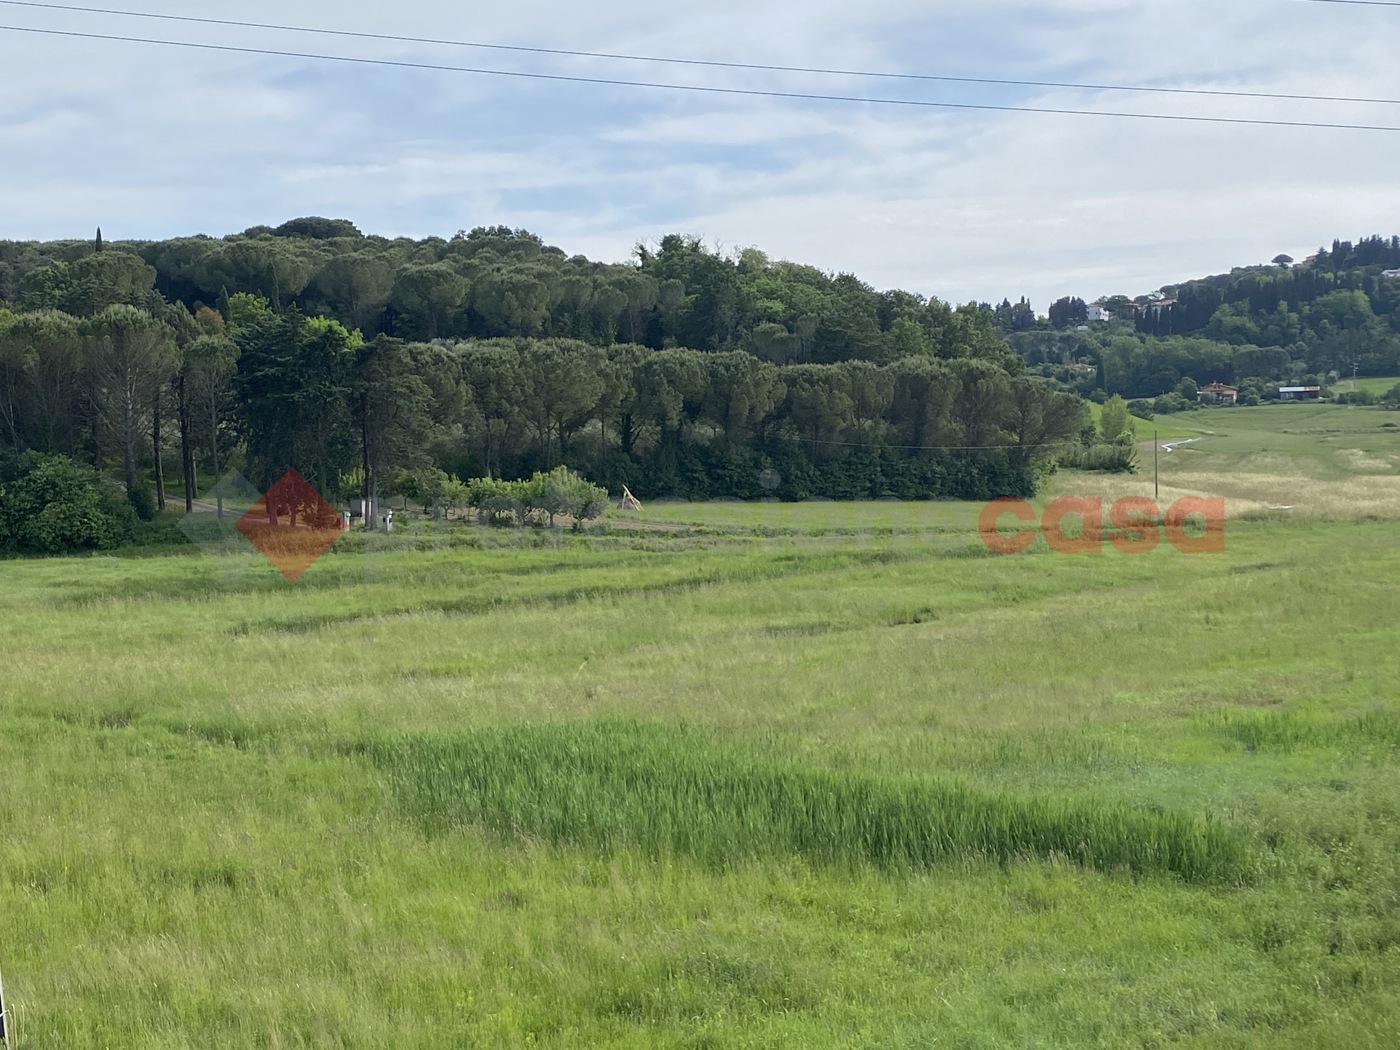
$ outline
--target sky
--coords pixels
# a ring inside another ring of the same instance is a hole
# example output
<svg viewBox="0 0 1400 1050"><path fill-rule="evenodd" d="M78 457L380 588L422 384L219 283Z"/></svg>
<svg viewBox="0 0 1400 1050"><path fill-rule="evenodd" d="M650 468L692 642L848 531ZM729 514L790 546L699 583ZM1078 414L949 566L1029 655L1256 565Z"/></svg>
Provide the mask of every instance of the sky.
<svg viewBox="0 0 1400 1050"><path fill-rule="evenodd" d="M1301 258L1334 238L1400 233L1400 104L1334 103L922 82L604 60L188 24L0 4L0 26L64 30L567 76L966 104L1387 125L1397 132L1233 125L772 98L576 83L0 31L0 239L88 238L99 224L108 240L227 234L305 214L349 218L367 233L421 237L487 225L523 226L570 253L613 262L670 232L690 233L725 251L747 248L954 302L1029 297L1041 313L1058 296L1140 295L1166 284L1288 254ZM1400 8L1282 0L981 0L977 4L914 0L713 0L692 10L635 0L466 4L427 0L243 0L237 5L175 0L106 0L113 8L520 46L892 73L1400 99Z"/></svg>

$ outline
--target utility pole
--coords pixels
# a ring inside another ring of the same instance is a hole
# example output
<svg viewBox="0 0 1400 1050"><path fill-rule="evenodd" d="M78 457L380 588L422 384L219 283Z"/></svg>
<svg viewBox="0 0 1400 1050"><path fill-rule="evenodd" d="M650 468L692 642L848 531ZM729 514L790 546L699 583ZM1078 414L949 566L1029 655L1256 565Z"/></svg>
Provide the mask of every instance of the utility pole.
<svg viewBox="0 0 1400 1050"><path fill-rule="evenodd" d="M11 1045L9 1040L10 1028L4 1002L3 987L3 983L0 979L0 1047L4 1047L8 1048Z"/></svg>
<svg viewBox="0 0 1400 1050"><path fill-rule="evenodd" d="M1159 476L1159 453L1160 447L1158 441L1158 431L1154 429L1153 435L1154 457L1154 499L1160 499Z"/></svg>

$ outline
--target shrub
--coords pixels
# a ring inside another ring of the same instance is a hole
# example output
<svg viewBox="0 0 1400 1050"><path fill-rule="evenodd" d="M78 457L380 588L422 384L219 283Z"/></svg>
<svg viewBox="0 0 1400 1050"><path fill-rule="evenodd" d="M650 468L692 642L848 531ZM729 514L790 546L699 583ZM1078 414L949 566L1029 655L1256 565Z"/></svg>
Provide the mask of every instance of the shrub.
<svg viewBox="0 0 1400 1050"><path fill-rule="evenodd" d="M1154 411L1159 414L1169 414L1178 412L1195 410L1199 408L1199 401L1192 399L1187 399L1177 392L1172 392L1156 398L1152 405Z"/></svg>
<svg viewBox="0 0 1400 1050"><path fill-rule="evenodd" d="M141 523L131 539L132 546L152 548L163 547L186 547L191 545L191 540L181 528L183 515L167 511L158 513L151 521Z"/></svg>
<svg viewBox="0 0 1400 1050"><path fill-rule="evenodd" d="M27 553L55 554L74 551L112 549L133 537L137 528L137 514L123 494L103 481L97 471L61 455L43 456L29 454L16 461L0 482L0 548Z"/></svg>
<svg viewBox="0 0 1400 1050"><path fill-rule="evenodd" d="M155 500L150 488L145 483L140 483L127 491L127 498L139 519L144 522L148 522L154 519L156 512Z"/></svg>
<svg viewBox="0 0 1400 1050"><path fill-rule="evenodd" d="M1137 418L1149 421L1153 418L1153 402L1146 399L1133 399L1126 404L1131 415Z"/></svg>
<svg viewBox="0 0 1400 1050"><path fill-rule="evenodd" d="M1056 452L1055 459L1059 466L1066 469L1115 473L1136 473L1136 450L1132 444L1116 443L1088 445L1070 444Z"/></svg>

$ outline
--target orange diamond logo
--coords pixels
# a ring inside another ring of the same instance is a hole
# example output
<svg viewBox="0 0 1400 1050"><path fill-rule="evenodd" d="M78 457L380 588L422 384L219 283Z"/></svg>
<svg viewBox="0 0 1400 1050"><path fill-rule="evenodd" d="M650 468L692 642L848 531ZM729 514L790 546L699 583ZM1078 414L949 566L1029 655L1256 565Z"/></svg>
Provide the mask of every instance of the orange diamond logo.
<svg viewBox="0 0 1400 1050"><path fill-rule="evenodd" d="M268 490L234 525L263 556L290 581L294 582L330 547L346 528L342 515L295 469L291 469Z"/></svg>

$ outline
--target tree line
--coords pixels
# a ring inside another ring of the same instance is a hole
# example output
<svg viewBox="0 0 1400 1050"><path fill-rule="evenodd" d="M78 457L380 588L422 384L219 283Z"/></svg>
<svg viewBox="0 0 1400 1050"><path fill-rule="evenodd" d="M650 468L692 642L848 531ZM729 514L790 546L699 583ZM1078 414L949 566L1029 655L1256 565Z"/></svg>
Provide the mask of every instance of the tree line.
<svg viewBox="0 0 1400 1050"><path fill-rule="evenodd" d="M642 253L630 273L673 288L663 317L652 312L636 330L651 342L607 340L607 324L577 335L541 335L531 322L503 335L459 334L464 314L445 310L413 338L360 328L288 297L287 271L268 271L275 297L222 284L212 302L166 297L157 268L129 246L89 243L87 253L31 267L18 280L19 299L0 311L0 445L14 453L61 454L118 475L133 498L160 509L169 499L190 506L215 478L235 470L263 489L294 466L330 499L344 501L437 491L452 478L524 479L564 465L617 492L624 483L645 497L983 498L1030 493L1053 460L1053 447L1092 435L1083 401L1024 371L984 310L955 308L902 293L874 293L858 282L744 254L725 258L686 238L668 238L654 256ZM836 298L814 295L788 324L760 317L782 317L790 271ZM326 239L266 233L246 240L326 243ZM709 341L707 348L672 345L681 338Z"/></svg>
<svg viewBox="0 0 1400 1050"><path fill-rule="evenodd" d="M959 347L988 350L998 342L995 325L975 303L961 308L904 291L877 291L854 276L771 259L755 248L728 254L708 249L696 238L670 234L655 246L638 245L631 262L608 264L568 255L527 231L498 227L461 231L452 238L398 239L364 236L349 221L307 218L218 239L201 235L156 242L117 242L67 241L40 243L0 242L0 298L26 310L56 309L83 317L114 301L140 305L152 289L166 302L183 304L191 313L206 305L226 316L229 297L243 292L265 298L274 308L330 318L371 338L382 333L408 341L510 337L574 339L602 347L622 342L660 349L683 347L711 351L743 349L775 364L828 363L857 358L884 363L915 354L954 356Z"/></svg>

